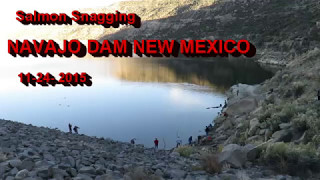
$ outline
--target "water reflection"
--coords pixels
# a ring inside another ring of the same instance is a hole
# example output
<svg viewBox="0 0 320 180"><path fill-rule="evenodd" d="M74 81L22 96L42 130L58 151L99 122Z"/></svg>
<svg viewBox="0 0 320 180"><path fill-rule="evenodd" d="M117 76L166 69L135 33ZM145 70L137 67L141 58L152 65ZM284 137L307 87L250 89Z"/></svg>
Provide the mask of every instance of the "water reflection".
<svg viewBox="0 0 320 180"><path fill-rule="evenodd" d="M259 83L272 76L272 72L266 70L261 67L251 59L217 59L213 61L212 59L196 59L180 60L172 59L168 60L162 59L139 59L135 60L129 59L122 59L122 60L114 62L115 68L112 73L117 77L124 80L138 82L159 82L182 83L188 83L203 86L208 86L212 88L217 92L224 92L236 83L253 84Z"/></svg>
<svg viewBox="0 0 320 180"><path fill-rule="evenodd" d="M36 125L60 129L67 132L69 123L80 127L80 132L92 136L105 137L128 142L133 138L137 138L137 142L149 147L153 146L153 141L156 136L160 141L159 147L172 148L175 144L176 138L179 134L185 144L190 134L195 138L200 133L204 134L204 127L212 122L219 109L213 109L207 110L206 107L223 104L225 98L224 91L233 84L237 82L252 84L259 83L272 75L251 61L237 59L233 61L224 59L215 61L197 60L181 60L171 59L167 60L143 59L91 60L33 59L23 60L1 61L0 83L5 85L0 87L0 118L8 119ZM20 83L18 74L22 72L29 72L33 74L49 72L57 77L60 72L86 72L92 77L93 85L89 87L65 87L61 86L51 87L27 87Z"/></svg>

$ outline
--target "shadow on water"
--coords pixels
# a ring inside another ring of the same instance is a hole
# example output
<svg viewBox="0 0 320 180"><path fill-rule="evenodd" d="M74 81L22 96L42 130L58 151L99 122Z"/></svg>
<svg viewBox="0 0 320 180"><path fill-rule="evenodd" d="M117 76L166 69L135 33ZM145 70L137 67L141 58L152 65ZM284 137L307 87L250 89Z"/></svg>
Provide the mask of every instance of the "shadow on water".
<svg viewBox="0 0 320 180"><path fill-rule="evenodd" d="M216 59L214 60L206 58L196 59L150 59L143 58L145 59L124 59L115 61L114 64L113 75L122 80L137 82L152 82L175 83L186 83L212 87L216 91L223 93L233 85L239 83L247 84L251 85L260 83L267 79L272 77L273 73L263 68L252 59Z"/></svg>

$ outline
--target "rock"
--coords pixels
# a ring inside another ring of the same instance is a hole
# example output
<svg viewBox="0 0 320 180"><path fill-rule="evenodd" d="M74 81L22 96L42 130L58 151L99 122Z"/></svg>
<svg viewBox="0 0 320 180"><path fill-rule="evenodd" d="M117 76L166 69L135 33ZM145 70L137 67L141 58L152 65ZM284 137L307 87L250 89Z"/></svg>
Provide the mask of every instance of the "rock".
<svg viewBox="0 0 320 180"><path fill-rule="evenodd" d="M175 178L184 178L186 176L186 172L182 170L178 169L171 169L173 170L169 170L168 175L169 173L170 177Z"/></svg>
<svg viewBox="0 0 320 180"><path fill-rule="evenodd" d="M41 167L37 169L36 168L36 172L37 176L44 178L48 178L49 176L49 172L48 167Z"/></svg>
<svg viewBox="0 0 320 180"><path fill-rule="evenodd" d="M11 168L10 175L16 175L18 173L18 169L17 168L13 168L12 170Z"/></svg>
<svg viewBox="0 0 320 180"><path fill-rule="evenodd" d="M34 168L35 164L32 160L24 159L26 160L23 160L21 164L18 168L21 170L22 169L28 169L26 170L30 171Z"/></svg>
<svg viewBox="0 0 320 180"><path fill-rule="evenodd" d="M286 129L278 131L277 131L272 134L273 142L279 142L281 141L286 142L290 142L291 138L292 140L292 135L290 130Z"/></svg>
<svg viewBox="0 0 320 180"><path fill-rule="evenodd" d="M77 170L73 168L68 169L67 171L72 177L76 177L77 175Z"/></svg>
<svg viewBox="0 0 320 180"><path fill-rule="evenodd" d="M16 159L8 161L9 165L14 168L16 167L17 169L22 163L22 161L18 159Z"/></svg>
<svg viewBox="0 0 320 180"><path fill-rule="evenodd" d="M256 132L259 127L259 120L257 118L253 118L255 119L250 120L250 128L248 134L250 136L255 135Z"/></svg>
<svg viewBox="0 0 320 180"><path fill-rule="evenodd" d="M68 157L68 161L72 168L73 167L74 169L75 165L75 161L73 157L69 156Z"/></svg>
<svg viewBox="0 0 320 180"><path fill-rule="evenodd" d="M306 134L307 131L305 131L300 138L294 141L294 142L298 144L301 143L305 142L305 138Z"/></svg>
<svg viewBox="0 0 320 180"><path fill-rule="evenodd" d="M94 168L90 166L87 166L80 168L79 173L88 174L95 174L95 168Z"/></svg>
<svg viewBox="0 0 320 180"><path fill-rule="evenodd" d="M258 149L255 145L249 144L248 144L243 147L243 148L247 155L247 159L250 161L255 160L258 154Z"/></svg>
<svg viewBox="0 0 320 180"><path fill-rule="evenodd" d="M225 119L223 122L222 126L224 130L226 130L230 128L232 128L232 126L233 126L231 121L228 117L228 119Z"/></svg>
<svg viewBox="0 0 320 180"><path fill-rule="evenodd" d="M20 171L16 174L15 179L17 180L21 180L26 178L27 176L28 178L29 171L25 169L24 169Z"/></svg>
<svg viewBox="0 0 320 180"><path fill-rule="evenodd" d="M67 176L68 176L67 172L64 170L54 167L48 169L48 173L50 177L53 177L57 179L61 179L62 177L62 179Z"/></svg>
<svg viewBox="0 0 320 180"><path fill-rule="evenodd" d="M266 129L267 127L267 126L266 122L263 122L259 124L260 129Z"/></svg>
<svg viewBox="0 0 320 180"><path fill-rule="evenodd" d="M180 154L177 152L173 152L169 155L172 157L180 157Z"/></svg>
<svg viewBox="0 0 320 180"><path fill-rule="evenodd" d="M240 168L244 165L247 160L246 153L243 149L244 148L236 144L230 144L226 146L225 146L222 151L219 155L218 159L221 164L227 163L236 168Z"/></svg>
<svg viewBox="0 0 320 180"><path fill-rule="evenodd" d="M272 131L270 129L266 129L265 133L265 137L264 141L267 141L272 135Z"/></svg>
<svg viewBox="0 0 320 180"><path fill-rule="evenodd" d="M91 177L85 174L78 174L76 178L73 179L84 180L93 180Z"/></svg>
<svg viewBox="0 0 320 180"><path fill-rule="evenodd" d="M16 179L12 176L7 176L5 180L13 180Z"/></svg>
<svg viewBox="0 0 320 180"><path fill-rule="evenodd" d="M284 130L285 129L289 129L291 127L291 123L283 123L279 124L280 129Z"/></svg>
<svg viewBox="0 0 320 180"><path fill-rule="evenodd" d="M246 142L251 143L253 143L257 141L264 140L262 139L264 138L259 135L254 135L256 136L249 137Z"/></svg>
<svg viewBox="0 0 320 180"><path fill-rule="evenodd" d="M112 180L115 179L111 176L113 175L106 174L104 175L98 176L94 179L97 180ZM126 176L124 176L124 180L132 180L130 177Z"/></svg>
<svg viewBox="0 0 320 180"><path fill-rule="evenodd" d="M261 129L258 134L262 136L265 135L266 129Z"/></svg>
<svg viewBox="0 0 320 180"><path fill-rule="evenodd" d="M161 177L165 174L159 169L157 169L154 174Z"/></svg>

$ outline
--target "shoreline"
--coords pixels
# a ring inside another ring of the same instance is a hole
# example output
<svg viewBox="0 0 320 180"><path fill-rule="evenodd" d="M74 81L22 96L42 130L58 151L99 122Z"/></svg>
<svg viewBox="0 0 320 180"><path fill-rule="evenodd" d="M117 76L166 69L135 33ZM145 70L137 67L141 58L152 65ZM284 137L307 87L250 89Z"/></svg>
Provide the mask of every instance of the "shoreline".
<svg viewBox="0 0 320 180"><path fill-rule="evenodd" d="M266 171L266 175L261 175L261 177L276 177L277 175L261 167L252 167L245 169L227 169L218 174L211 174L201 169L201 162L202 156L201 152L195 151L188 157L181 156L177 151L169 150L160 150L156 151L152 148L146 148L141 145L132 145L129 143L121 142L110 139L91 137L84 135L78 135L63 132L59 130L42 127L38 127L8 120L0 120L0 178L5 179L47 179L54 178L59 180L67 179L82 180L120 179L131 180L137 173L148 178L152 177L156 177L160 179L184 179L188 180L198 178L207 178L220 179L226 177L232 178L239 177L242 173L257 177L254 172L261 171ZM205 146L193 146L202 148Z"/></svg>

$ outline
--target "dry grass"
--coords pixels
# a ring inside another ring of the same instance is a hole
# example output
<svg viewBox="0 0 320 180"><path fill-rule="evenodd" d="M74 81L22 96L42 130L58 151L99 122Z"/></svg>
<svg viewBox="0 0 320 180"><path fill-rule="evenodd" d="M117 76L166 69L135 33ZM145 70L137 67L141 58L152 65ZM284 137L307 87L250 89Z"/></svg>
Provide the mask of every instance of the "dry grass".
<svg viewBox="0 0 320 180"><path fill-rule="evenodd" d="M202 163L203 169L207 172L212 174L221 172L222 168L221 164L219 163L217 155L213 154L205 154L207 155L203 155L202 159Z"/></svg>
<svg viewBox="0 0 320 180"><path fill-rule="evenodd" d="M190 146L182 146L177 148L174 150L180 154L180 156L186 157L189 157L194 151L192 147Z"/></svg>
<svg viewBox="0 0 320 180"><path fill-rule="evenodd" d="M153 174L146 173L142 168L137 168L128 173L128 175L131 179L132 180L161 180L161 178Z"/></svg>

